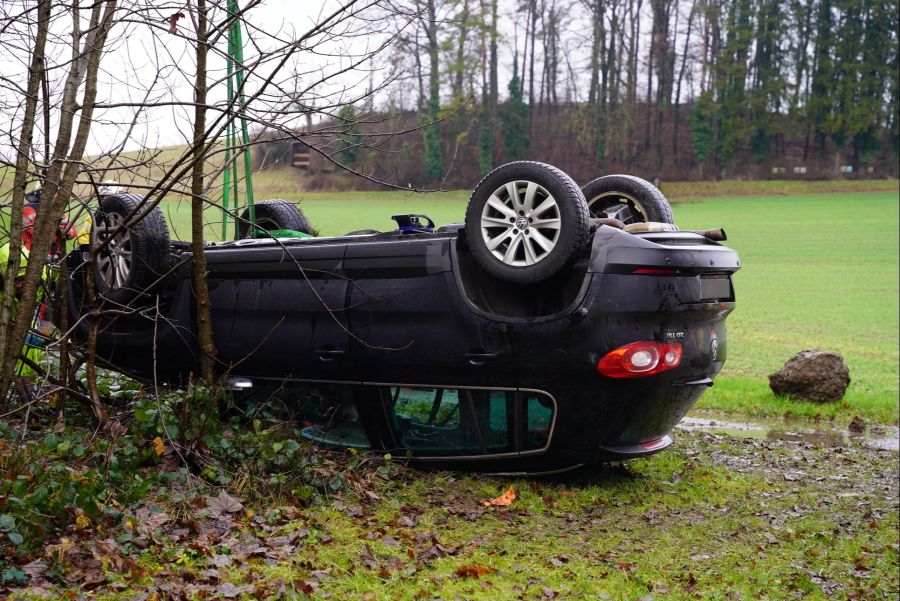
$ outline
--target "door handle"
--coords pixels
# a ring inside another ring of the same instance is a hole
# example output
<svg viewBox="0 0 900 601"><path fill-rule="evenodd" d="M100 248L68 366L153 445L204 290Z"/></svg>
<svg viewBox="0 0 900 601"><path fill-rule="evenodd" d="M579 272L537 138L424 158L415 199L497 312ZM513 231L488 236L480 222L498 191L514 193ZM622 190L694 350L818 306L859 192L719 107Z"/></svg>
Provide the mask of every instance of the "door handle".
<svg viewBox="0 0 900 601"><path fill-rule="evenodd" d="M498 356L494 353L473 353L475 352L465 354L465 357L471 365L476 366L481 366L494 359Z"/></svg>
<svg viewBox="0 0 900 601"><path fill-rule="evenodd" d="M344 356L345 352L344 350L335 349L319 348L315 352L321 362L331 362L341 358Z"/></svg>

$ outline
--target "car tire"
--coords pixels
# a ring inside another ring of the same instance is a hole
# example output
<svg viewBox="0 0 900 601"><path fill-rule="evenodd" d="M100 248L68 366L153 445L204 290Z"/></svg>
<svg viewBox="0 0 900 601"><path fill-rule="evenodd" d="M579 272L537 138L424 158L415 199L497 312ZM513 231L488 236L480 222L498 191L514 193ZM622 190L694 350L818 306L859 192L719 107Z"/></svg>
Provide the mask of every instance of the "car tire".
<svg viewBox="0 0 900 601"><path fill-rule="evenodd" d="M593 180L582 188L591 217L598 218L612 218L620 220L626 225L633 223L648 222L674 223L670 203L658 188L648 181L629 175L608 175Z"/></svg>
<svg viewBox="0 0 900 601"><path fill-rule="evenodd" d="M254 203L254 209L257 228L265 231L290 230L298 231L313 236L317 234L303 212L297 205L290 201L281 199L270 199ZM239 238L242 239L251 237L250 217L250 208L245 208L241 215L239 223Z"/></svg>
<svg viewBox="0 0 900 601"><path fill-rule="evenodd" d="M99 248L94 258L95 287L101 297L115 303L124 304L147 292L167 270L170 251L170 238L164 215L158 207L153 208L143 219L116 233L114 232L147 207L139 208L144 198L133 194L115 194L102 197L91 228L91 243L94 248L109 240L103 248Z"/></svg>
<svg viewBox="0 0 900 601"><path fill-rule="evenodd" d="M512 283L531 284L543 281L555 275L572 263L584 249L589 236L589 215L584 197L577 185L568 175L553 166L537 162L519 161L502 165L486 175L476 187L469 201L465 219L468 244L477 263L489 274Z"/></svg>

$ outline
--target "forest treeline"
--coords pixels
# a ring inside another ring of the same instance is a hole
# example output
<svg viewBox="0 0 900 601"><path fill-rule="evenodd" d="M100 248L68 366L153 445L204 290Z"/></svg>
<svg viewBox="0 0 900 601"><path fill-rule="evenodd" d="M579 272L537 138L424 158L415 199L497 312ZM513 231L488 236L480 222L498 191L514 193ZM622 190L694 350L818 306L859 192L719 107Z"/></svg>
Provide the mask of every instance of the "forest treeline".
<svg viewBox="0 0 900 601"><path fill-rule="evenodd" d="M476 176L505 161L526 158L556 163L582 180L602 172L624 171L667 180L736 177L896 177L898 149L898 2L894 0L548 0L395 0L385 18L397 26L389 61L397 77L387 88L387 100L344 109L324 126L337 134L325 148L334 158L351 167L399 185L435 183L469 185Z"/></svg>

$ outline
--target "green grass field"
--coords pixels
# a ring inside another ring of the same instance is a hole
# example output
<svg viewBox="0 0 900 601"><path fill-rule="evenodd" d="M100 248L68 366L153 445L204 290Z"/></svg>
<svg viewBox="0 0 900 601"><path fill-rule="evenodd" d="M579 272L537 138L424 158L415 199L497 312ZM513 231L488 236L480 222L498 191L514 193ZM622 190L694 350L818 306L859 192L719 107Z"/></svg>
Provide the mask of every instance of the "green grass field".
<svg viewBox="0 0 900 601"><path fill-rule="evenodd" d="M856 413L885 423L898 420L898 192L893 191L723 197L675 204L676 221L682 229L724 226L729 236L728 244L740 253L743 267L734 278L739 307L729 319L729 360L716 386L703 398L699 407L755 414L776 415L790 413L798 416L848 419ZM322 235L335 235L362 228L393 229L391 214L424 212L440 223L463 221L469 191L425 195L401 192L302 193L288 196L299 203ZM850 366L852 382L843 404L819 405L778 399L769 391L767 377L797 351L813 348L841 352ZM188 213L186 205L171 202L164 207L177 235L186 235ZM210 235L219 235L220 226L211 226Z"/></svg>
<svg viewBox="0 0 900 601"><path fill-rule="evenodd" d="M734 278L738 307L729 320L729 355L723 377L701 402L701 406L756 412L831 416L838 412L859 413L879 420L896 421L898 412L898 194L894 192L719 198L675 207L676 220L682 228L724 226L729 235L728 244L740 252L743 267ZM775 399L768 389L766 375L777 370L795 351L813 348L841 352L850 367L852 381L844 407L794 403Z"/></svg>

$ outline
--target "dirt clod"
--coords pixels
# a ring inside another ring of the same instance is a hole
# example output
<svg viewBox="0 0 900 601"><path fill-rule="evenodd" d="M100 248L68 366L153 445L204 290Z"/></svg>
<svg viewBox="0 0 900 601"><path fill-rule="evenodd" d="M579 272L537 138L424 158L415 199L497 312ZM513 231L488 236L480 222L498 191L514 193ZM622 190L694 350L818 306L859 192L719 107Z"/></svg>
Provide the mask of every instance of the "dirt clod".
<svg viewBox="0 0 900 601"><path fill-rule="evenodd" d="M830 402L842 399L851 380L849 370L840 354L816 350L806 350L798 353L789 359L781 370L769 376L771 390L777 395L802 400L817 402Z"/></svg>
<svg viewBox="0 0 900 601"><path fill-rule="evenodd" d="M865 422L860 416L855 416L848 425L849 432L854 433L863 433L866 428Z"/></svg>

